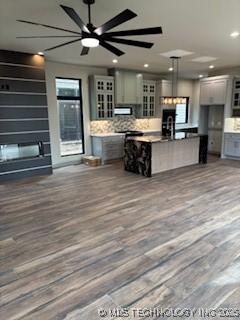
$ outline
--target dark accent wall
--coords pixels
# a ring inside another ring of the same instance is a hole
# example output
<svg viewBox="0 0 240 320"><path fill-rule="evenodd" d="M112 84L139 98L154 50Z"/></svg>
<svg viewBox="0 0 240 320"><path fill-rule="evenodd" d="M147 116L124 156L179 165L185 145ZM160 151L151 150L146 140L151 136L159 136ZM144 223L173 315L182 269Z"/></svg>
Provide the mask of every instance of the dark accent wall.
<svg viewBox="0 0 240 320"><path fill-rule="evenodd" d="M0 162L0 182L10 180L37 175L52 174L51 150L50 145L48 115L44 62L44 58L40 56L24 53L0 50L0 144L15 144L20 143L43 142L44 156L41 157Z"/></svg>

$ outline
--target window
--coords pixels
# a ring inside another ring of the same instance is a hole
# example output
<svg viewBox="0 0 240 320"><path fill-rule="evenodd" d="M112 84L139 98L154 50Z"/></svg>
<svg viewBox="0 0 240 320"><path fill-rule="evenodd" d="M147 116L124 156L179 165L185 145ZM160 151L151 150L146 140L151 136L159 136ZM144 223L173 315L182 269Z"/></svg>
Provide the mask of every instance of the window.
<svg viewBox="0 0 240 320"><path fill-rule="evenodd" d="M58 106L59 119L60 131L60 146L61 156L75 155L84 153L84 145L83 122L82 108L81 85L81 80L68 79L56 78L56 86Z"/></svg>
<svg viewBox="0 0 240 320"><path fill-rule="evenodd" d="M188 115L189 101L189 97L186 97L186 103L184 104L177 104L176 107L176 124L183 124L188 122Z"/></svg>

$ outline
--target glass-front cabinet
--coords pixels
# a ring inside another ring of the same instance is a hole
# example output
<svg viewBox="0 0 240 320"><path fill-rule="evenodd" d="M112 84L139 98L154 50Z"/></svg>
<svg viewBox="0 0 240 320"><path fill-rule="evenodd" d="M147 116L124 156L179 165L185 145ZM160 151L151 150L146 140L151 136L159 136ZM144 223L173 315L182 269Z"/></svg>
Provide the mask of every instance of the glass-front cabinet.
<svg viewBox="0 0 240 320"><path fill-rule="evenodd" d="M109 76L91 76L90 79L90 85L91 115L91 120L111 119L114 115L114 78Z"/></svg>
<svg viewBox="0 0 240 320"><path fill-rule="evenodd" d="M240 78L236 78L234 79L233 94L233 109L238 109L239 111L240 107Z"/></svg>
<svg viewBox="0 0 240 320"><path fill-rule="evenodd" d="M151 80L144 80L143 83L143 117L154 117L155 115L155 108L156 90L156 82Z"/></svg>

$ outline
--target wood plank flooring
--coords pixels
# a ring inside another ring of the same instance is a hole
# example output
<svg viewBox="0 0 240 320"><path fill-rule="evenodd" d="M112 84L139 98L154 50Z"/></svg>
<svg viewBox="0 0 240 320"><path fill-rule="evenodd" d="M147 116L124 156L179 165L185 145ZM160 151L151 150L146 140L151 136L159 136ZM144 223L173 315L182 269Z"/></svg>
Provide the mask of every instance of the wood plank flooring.
<svg viewBox="0 0 240 320"><path fill-rule="evenodd" d="M82 166L77 166L56 170L53 176L29 179L0 185L0 319L9 320L53 320L94 320L99 319L98 308L113 309L118 307L139 308L169 307L174 308L240 308L240 162L216 160L206 165L199 165L159 174L151 178L146 178L123 171L120 163L98 168L89 168ZM145 319L131 314L127 319ZM116 319L120 317L108 317L104 319Z"/></svg>

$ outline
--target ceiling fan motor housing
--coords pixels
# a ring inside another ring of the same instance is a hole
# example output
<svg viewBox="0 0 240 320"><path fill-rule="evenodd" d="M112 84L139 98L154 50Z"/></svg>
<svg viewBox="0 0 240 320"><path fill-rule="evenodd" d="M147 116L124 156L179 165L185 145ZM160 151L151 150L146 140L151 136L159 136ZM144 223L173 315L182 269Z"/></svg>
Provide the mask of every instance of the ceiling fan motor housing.
<svg viewBox="0 0 240 320"><path fill-rule="evenodd" d="M95 3L95 0L83 0L83 4L84 3L88 5L91 5Z"/></svg>

